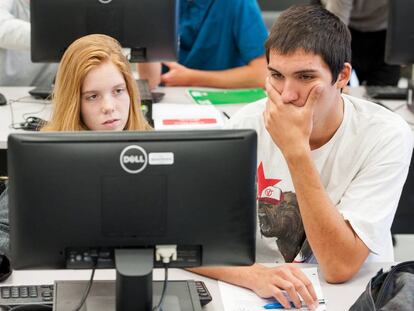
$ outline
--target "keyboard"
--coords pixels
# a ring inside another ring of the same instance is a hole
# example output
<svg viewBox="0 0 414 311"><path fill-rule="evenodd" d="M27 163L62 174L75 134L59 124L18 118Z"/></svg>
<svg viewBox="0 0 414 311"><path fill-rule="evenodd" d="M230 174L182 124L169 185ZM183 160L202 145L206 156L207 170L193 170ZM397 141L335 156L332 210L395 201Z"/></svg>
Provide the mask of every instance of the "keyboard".
<svg viewBox="0 0 414 311"><path fill-rule="evenodd" d="M207 304L212 301L212 297L206 286L204 282L200 281L194 281L199 297L201 306L205 306Z"/></svg>
<svg viewBox="0 0 414 311"><path fill-rule="evenodd" d="M34 305L49 305L53 304L53 285L26 285L24 286L0 286L0 306Z"/></svg>
<svg viewBox="0 0 414 311"><path fill-rule="evenodd" d="M139 79L136 81L139 91L141 100L145 103L156 103L160 102L163 98L165 94L161 92L151 92L147 80ZM53 90L53 86L45 86L43 87L36 87L29 91L28 93L32 96L39 99L50 99Z"/></svg>
<svg viewBox="0 0 414 311"><path fill-rule="evenodd" d="M394 86L366 86L366 92L369 97L374 99L378 99L403 100L407 99L407 88L401 88Z"/></svg>
<svg viewBox="0 0 414 311"><path fill-rule="evenodd" d="M27 305L53 305L53 296L54 285L25 285L23 286L0 286L0 311L2 306L20 306ZM201 306L205 305L212 301L212 297L206 286L204 282L200 281L194 281L196 286L197 291L199 296Z"/></svg>

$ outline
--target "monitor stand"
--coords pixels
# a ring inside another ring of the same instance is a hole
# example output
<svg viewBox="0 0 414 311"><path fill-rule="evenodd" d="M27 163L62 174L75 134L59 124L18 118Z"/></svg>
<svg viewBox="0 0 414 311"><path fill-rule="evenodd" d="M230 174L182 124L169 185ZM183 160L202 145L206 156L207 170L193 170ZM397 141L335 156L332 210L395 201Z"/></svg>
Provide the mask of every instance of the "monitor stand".
<svg viewBox="0 0 414 311"><path fill-rule="evenodd" d="M166 311L200 311L202 310L198 295L194 281L168 281L168 286L166 295L162 309ZM88 281L56 281L55 285L54 302L54 311L73 311L78 305L87 287ZM115 311L115 281L99 281L94 281L87 299L81 311ZM158 305L163 287L163 281L153 281L153 306ZM141 298L138 292L133 298L137 300Z"/></svg>

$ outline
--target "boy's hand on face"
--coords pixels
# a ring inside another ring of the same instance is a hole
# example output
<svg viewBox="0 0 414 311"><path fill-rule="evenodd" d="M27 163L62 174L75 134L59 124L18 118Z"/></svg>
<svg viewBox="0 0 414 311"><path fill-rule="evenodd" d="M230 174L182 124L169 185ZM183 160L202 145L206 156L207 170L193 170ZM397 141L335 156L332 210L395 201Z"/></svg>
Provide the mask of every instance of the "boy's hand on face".
<svg viewBox="0 0 414 311"><path fill-rule="evenodd" d="M317 84L312 88L304 105L298 106L292 103L284 103L280 94L273 86L268 78L266 82L266 89L268 96L265 110L263 114L265 126L275 143L284 155L305 149L310 150L310 146L309 142L312 131L313 125L314 106L323 90L322 86Z"/></svg>
<svg viewBox="0 0 414 311"><path fill-rule="evenodd" d="M169 71L161 76L161 81L167 86L187 86L191 85L192 81L192 69L190 69L176 62L164 62L163 64L167 66L169 69Z"/></svg>

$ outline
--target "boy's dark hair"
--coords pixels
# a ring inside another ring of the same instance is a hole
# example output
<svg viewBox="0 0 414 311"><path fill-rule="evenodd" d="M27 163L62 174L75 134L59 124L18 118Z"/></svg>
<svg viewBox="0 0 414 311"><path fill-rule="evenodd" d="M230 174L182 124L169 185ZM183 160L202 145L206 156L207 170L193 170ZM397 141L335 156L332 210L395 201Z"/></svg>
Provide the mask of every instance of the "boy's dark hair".
<svg viewBox="0 0 414 311"><path fill-rule="evenodd" d="M306 52L310 52L320 56L329 67L333 78L331 83L335 83L340 72L343 68L345 62L351 62L351 35L347 27L339 18L322 7L318 5L295 5L284 11L277 19L271 30L268 38L265 44L267 63L269 59L270 50L275 50L279 53L284 54L289 54L301 49Z"/></svg>

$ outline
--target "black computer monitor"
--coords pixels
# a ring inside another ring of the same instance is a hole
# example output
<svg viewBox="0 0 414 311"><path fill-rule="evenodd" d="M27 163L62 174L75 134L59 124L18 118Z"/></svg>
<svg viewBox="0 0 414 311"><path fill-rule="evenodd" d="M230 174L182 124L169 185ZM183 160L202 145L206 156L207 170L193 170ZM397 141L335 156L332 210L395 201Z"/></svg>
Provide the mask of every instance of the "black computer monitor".
<svg viewBox="0 0 414 311"><path fill-rule="evenodd" d="M57 0L30 0L31 16L31 56L33 62L59 62L66 48L75 40L87 34L100 33L114 37L121 43L122 47L131 49L130 62L139 62L177 60L178 32L178 0Z"/></svg>
<svg viewBox="0 0 414 311"><path fill-rule="evenodd" d="M403 65L414 64L414 21L413 17L414 11L414 0L393 0L388 3L389 10L388 15L388 23L385 54L385 61L390 64Z"/></svg>
<svg viewBox="0 0 414 311"><path fill-rule="evenodd" d="M413 17L414 11L414 0L393 0L388 2L388 6L389 10L388 15L388 23L385 52L385 62L390 64L401 65L410 65L414 63L414 21ZM414 113L414 103L413 99L414 84L412 79L409 79L408 83L408 87L405 93L401 93L407 100L407 107Z"/></svg>
<svg viewBox="0 0 414 311"><path fill-rule="evenodd" d="M106 132L10 134L8 141L8 165L9 179L11 256L14 269L75 268L112 268L117 267L117 288L123 281L121 262L148 267L152 274L153 261L157 268L163 264L153 260L156 245L177 245L178 259L171 262L170 267L192 267L208 265L251 265L255 260L256 206L256 154L257 134L251 130L222 130L218 131L142 132ZM122 255L125 251L137 261L132 263ZM117 302L127 300L122 297L129 294L118 294ZM136 306L134 310L143 310Z"/></svg>

